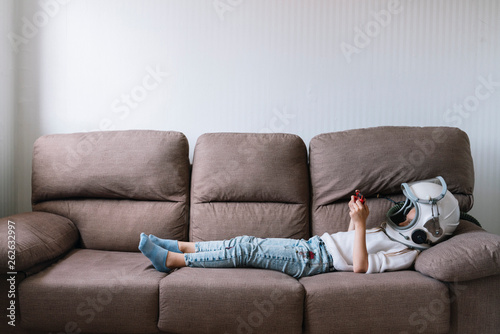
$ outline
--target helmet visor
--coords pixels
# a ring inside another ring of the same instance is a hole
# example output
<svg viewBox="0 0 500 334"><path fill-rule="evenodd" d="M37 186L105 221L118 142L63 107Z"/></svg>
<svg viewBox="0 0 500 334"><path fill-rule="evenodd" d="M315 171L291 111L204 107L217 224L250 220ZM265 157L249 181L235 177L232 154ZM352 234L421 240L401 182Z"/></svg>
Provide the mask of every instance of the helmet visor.
<svg viewBox="0 0 500 334"><path fill-rule="evenodd" d="M397 204L390 209L387 214L387 220L395 229L402 230L410 228L416 222L418 217L418 213L417 206L411 200L407 199L404 204Z"/></svg>

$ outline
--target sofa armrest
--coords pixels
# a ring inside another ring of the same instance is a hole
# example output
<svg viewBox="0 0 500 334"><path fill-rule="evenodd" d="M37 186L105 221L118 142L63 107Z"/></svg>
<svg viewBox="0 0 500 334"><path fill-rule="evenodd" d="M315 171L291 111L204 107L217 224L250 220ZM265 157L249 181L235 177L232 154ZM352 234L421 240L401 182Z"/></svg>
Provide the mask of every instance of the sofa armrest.
<svg viewBox="0 0 500 334"><path fill-rule="evenodd" d="M462 220L451 238L424 251L418 256L415 262L415 269L421 273L439 280L449 282L465 281L500 274L500 236L486 231L468 221Z"/></svg>
<svg viewBox="0 0 500 334"><path fill-rule="evenodd" d="M54 214L42 212L29 212L6 217L0 219L0 273L25 271L33 267L44 263L48 263L64 254L73 247L79 238L79 234L75 225L67 218Z"/></svg>

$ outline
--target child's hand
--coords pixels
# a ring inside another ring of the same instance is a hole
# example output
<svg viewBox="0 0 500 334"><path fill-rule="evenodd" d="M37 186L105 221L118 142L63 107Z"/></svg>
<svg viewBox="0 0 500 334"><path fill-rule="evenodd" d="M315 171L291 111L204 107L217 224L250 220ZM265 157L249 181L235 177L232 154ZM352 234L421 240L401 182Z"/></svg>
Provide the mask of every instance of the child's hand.
<svg viewBox="0 0 500 334"><path fill-rule="evenodd" d="M348 205L349 207L349 214L353 223L355 226L355 228L361 228L365 229L366 227L366 221L368 217L369 213L369 210L367 205L366 202L364 204L355 198L355 196L351 196L351 200Z"/></svg>

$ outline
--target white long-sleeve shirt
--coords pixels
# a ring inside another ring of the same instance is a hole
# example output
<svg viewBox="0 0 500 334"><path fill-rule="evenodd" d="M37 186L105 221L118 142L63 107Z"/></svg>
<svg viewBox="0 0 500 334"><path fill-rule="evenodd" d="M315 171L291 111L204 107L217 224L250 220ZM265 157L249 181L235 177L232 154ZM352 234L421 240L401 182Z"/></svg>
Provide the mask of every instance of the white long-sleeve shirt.
<svg viewBox="0 0 500 334"><path fill-rule="evenodd" d="M393 271L407 269L413 264L419 252L389 238L385 233L383 229L379 227L366 230L366 244L368 256L368 269L366 273L378 273L386 271ZM324 233L321 237L328 251L333 259L333 264L336 270L341 271L353 271L353 262L354 230L346 232L338 232L333 234Z"/></svg>

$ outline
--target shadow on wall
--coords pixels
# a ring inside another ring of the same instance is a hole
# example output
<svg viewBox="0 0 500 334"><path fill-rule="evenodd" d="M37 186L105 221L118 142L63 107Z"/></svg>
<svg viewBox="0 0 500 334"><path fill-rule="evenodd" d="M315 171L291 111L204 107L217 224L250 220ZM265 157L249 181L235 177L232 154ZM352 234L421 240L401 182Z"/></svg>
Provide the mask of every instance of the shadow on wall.
<svg viewBox="0 0 500 334"><path fill-rule="evenodd" d="M0 216L6 216L18 212L31 211L30 203L22 199L31 198L31 162L32 156L33 142L41 135L40 122L40 72L41 36L53 13L44 8L36 1L21 1L10 0L2 2L2 12L5 17L2 35L6 37L4 41L6 47L1 50L5 53L8 65L4 64L2 66L10 66L9 77L10 88L7 89L11 103L5 112L8 114L6 118L10 124L4 124L5 131L2 141L2 156L10 157L2 162L2 203ZM3 163L7 167L4 172Z"/></svg>
<svg viewBox="0 0 500 334"><path fill-rule="evenodd" d="M0 72L2 73L0 77L0 99L1 103L0 114L0 154L1 158L0 163L0 216L5 216L16 212L16 199L17 197L15 183L15 150L14 146L15 140L15 133L16 115L15 104L16 62L15 54L10 46L8 39L2 38L0 44ZM14 29L15 0L0 1L0 36L6 36Z"/></svg>

